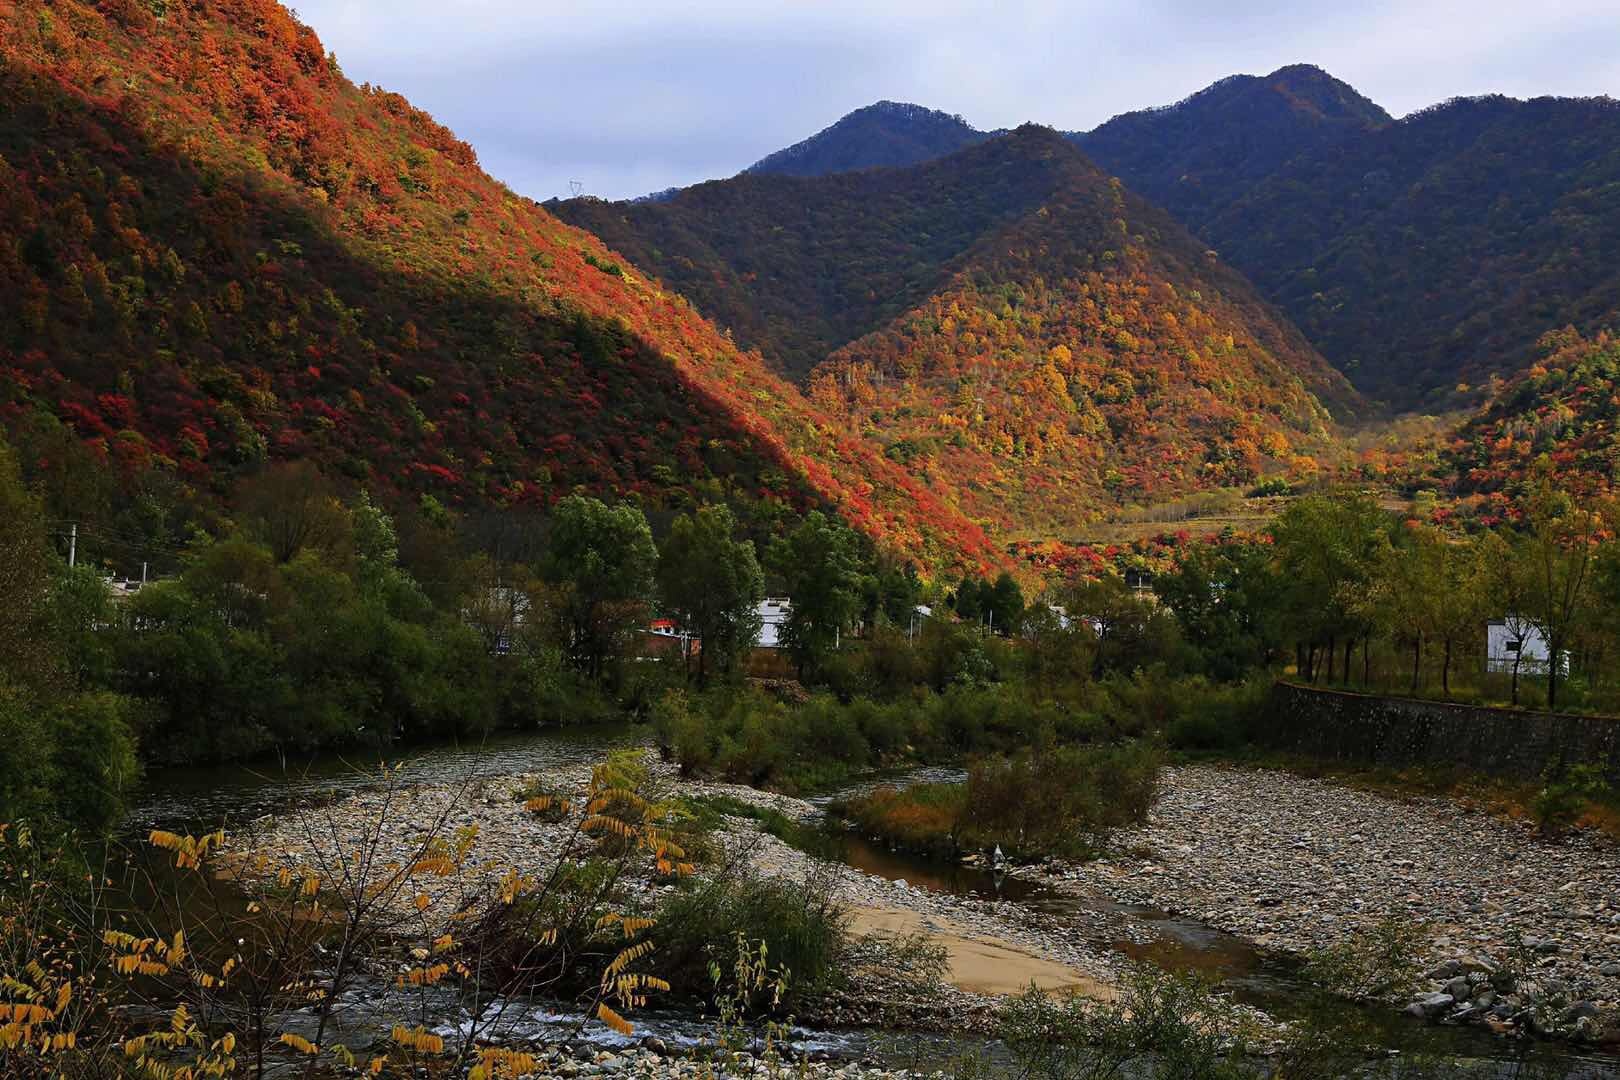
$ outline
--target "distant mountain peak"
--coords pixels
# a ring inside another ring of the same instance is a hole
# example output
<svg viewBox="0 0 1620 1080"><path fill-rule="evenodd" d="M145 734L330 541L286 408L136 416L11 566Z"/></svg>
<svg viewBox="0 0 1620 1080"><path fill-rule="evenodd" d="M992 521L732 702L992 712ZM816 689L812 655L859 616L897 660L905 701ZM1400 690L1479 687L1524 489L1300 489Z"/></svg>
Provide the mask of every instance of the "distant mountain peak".
<svg viewBox="0 0 1620 1080"><path fill-rule="evenodd" d="M1091 131L1070 136L1090 157L1125 180L1133 189L1162 204L1196 229L1212 212L1270 176L1286 162L1308 148L1360 136L1393 123L1389 113L1347 84L1315 65L1293 63L1265 75L1236 74L1220 80L1172 105L1120 114Z"/></svg>
<svg viewBox="0 0 1620 1080"><path fill-rule="evenodd" d="M904 167L931 160L984 140L989 135L974 128L960 116L910 103L884 99L851 112L813 136L761 159L744 172L812 176L880 167Z"/></svg>
<svg viewBox="0 0 1620 1080"><path fill-rule="evenodd" d="M1367 127L1378 127L1393 121L1388 112L1347 83L1315 65L1300 63L1279 68L1262 80L1271 90L1284 96L1294 107L1324 118L1355 121Z"/></svg>
<svg viewBox="0 0 1620 1080"><path fill-rule="evenodd" d="M1281 67L1266 75L1236 74L1224 77L1172 104L1130 111L1116 116L1092 132L1078 136L1082 139L1135 120L1169 114L1192 116L1233 107L1259 107L1261 102L1273 102L1280 97L1288 106L1290 112L1367 127L1377 127L1392 122L1393 118L1380 106L1363 95L1352 86L1317 65L1296 63Z"/></svg>

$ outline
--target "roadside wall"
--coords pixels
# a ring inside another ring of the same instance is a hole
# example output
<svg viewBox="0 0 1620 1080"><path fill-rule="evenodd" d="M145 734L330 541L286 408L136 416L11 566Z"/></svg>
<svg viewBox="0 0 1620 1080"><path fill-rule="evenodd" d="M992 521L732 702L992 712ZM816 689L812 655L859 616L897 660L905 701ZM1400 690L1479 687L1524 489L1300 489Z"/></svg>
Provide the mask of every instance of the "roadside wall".
<svg viewBox="0 0 1620 1080"><path fill-rule="evenodd" d="M1261 743L1271 749L1325 759L1389 766L1451 766L1509 779L1536 780L1552 764L1601 764L1611 782L1620 783L1620 719L1481 707L1366 695L1277 683L1257 734Z"/></svg>

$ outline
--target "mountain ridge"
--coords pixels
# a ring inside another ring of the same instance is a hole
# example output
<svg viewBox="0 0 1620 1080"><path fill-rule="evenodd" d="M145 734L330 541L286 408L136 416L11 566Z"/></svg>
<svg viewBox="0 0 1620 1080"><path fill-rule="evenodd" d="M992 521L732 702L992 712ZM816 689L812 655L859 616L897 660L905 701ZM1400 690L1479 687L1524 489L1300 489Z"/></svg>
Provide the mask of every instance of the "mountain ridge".
<svg viewBox="0 0 1620 1080"><path fill-rule="evenodd" d="M1620 305L1620 266L1607 252L1620 250L1620 114L1611 98L1511 98L1499 95L1453 98L1397 119L1347 84L1312 64L1291 64L1263 76L1232 75L1169 105L1127 112L1069 138L1134 191L1160 204L1252 280L1356 386L1394 410L1448 410L1472 405L1491 376L1510 377L1533 362L1538 337L1567 323L1594 334Z"/></svg>

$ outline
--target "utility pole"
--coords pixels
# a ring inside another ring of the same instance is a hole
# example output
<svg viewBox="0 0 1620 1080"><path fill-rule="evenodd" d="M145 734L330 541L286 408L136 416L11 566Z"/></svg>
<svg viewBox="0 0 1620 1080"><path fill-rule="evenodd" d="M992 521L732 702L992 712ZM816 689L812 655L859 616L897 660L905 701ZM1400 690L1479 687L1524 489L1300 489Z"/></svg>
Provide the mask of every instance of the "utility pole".
<svg viewBox="0 0 1620 1080"><path fill-rule="evenodd" d="M77 522L71 524L70 533L69 567L73 568L76 563Z"/></svg>

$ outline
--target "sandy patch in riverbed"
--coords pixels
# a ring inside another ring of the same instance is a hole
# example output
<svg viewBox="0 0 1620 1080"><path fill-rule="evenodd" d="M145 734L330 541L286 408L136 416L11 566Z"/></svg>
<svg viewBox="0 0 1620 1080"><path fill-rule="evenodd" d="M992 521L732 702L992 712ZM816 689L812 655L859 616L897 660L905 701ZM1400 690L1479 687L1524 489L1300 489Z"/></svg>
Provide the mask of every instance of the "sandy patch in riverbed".
<svg viewBox="0 0 1620 1080"><path fill-rule="evenodd" d="M1041 991L1074 991L1097 1000L1113 1000L1113 990L1076 968L1033 955L1004 940L976 933L946 917L898 908L855 907L851 911L851 926L858 932L902 936L923 933L934 943L945 947L947 954L946 981L963 990L986 995L1015 995L1028 989L1032 982Z"/></svg>

